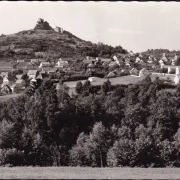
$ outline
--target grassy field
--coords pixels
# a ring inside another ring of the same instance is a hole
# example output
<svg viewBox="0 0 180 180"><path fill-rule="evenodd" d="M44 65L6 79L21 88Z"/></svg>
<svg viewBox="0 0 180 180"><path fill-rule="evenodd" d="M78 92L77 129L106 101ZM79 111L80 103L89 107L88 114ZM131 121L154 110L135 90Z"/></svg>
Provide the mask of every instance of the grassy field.
<svg viewBox="0 0 180 180"><path fill-rule="evenodd" d="M1 179L34 179L88 179L180 179L180 168L93 168L87 167L83 168L79 167L29 167L15 167L11 168L7 167L1 167L0 170L0 175Z"/></svg>
<svg viewBox="0 0 180 180"><path fill-rule="evenodd" d="M0 102L4 102L12 98L15 98L21 95L22 94L8 94L10 95L0 96Z"/></svg>
<svg viewBox="0 0 180 180"><path fill-rule="evenodd" d="M128 75L128 76L117 77L113 78L109 78L110 81L112 85L121 84L134 84L144 79L146 77L141 77ZM70 94L74 93L75 92L75 88L78 81L70 81L63 83L65 84L70 88L69 93ZM100 79L96 81L92 82L91 81L91 85L101 85L106 81L108 80L104 78L105 79ZM87 80L83 80L81 82L83 83Z"/></svg>

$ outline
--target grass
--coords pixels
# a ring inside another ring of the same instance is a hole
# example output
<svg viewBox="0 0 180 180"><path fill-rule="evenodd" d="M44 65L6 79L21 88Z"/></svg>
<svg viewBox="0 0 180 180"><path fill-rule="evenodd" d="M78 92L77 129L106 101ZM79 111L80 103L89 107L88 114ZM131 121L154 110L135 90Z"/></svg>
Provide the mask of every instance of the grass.
<svg viewBox="0 0 180 180"><path fill-rule="evenodd" d="M15 167L11 168L7 167L1 167L0 170L0 175L1 179L21 179L19 178L26 179L79 179L179 179L180 177L180 168L99 168L83 167L85 168L79 167Z"/></svg>
<svg viewBox="0 0 180 180"><path fill-rule="evenodd" d="M110 81L112 85L121 84L134 84L144 79L146 77L142 77L127 75L129 76L124 76L112 78L109 78ZM70 94L74 93L75 92L75 88L78 81L71 81L63 83L65 84L70 88L69 93ZM105 79L100 79L96 81L92 82L91 81L91 85L101 85L106 81L108 80L104 78ZM83 83L87 80L83 80L81 82Z"/></svg>
<svg viewBox="0 0 180 180"><path fill-rule="evenodd" d="M3 96L0 96L0 102L4 102L12 98L15 98L23 94L21 93L17 94L11 94Z"/></svg>

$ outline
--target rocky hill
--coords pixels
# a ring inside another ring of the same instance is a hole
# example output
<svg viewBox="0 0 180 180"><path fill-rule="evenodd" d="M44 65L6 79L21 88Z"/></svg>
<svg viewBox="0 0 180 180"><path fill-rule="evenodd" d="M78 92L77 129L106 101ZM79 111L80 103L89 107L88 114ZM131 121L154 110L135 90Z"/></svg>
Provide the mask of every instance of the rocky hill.
<svg viewBox="0 0 180 180"><path fill-rule="evenodd" d="M7 60L5 61L11 60L22 59L27 58L25 59L38 58L49 58L68 57L91 56L97 57L98 56L111 57L115 53L124 53L128 52L120 46L114 47L102 44L94 44L89 41L82 40L69 32L57 27L54 29L50 26L48 22L43 20L44 19L39 19L34 29L19 32L15 34L9 35L0 35L0 60Z"/></svg>

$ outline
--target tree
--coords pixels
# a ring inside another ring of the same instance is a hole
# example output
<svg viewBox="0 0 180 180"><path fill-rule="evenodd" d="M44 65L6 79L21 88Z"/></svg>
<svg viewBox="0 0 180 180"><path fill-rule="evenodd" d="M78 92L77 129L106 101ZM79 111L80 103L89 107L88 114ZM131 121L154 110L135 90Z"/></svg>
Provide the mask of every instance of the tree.
<svg viewBox="0 0 180 180"><path fill-rule="evenodd" d="M103 122L99 122L94 125L92 132L90 135L90 145L91 149L92 161L95 166L99 166L102 167L106 166L106 156L109 146L110 141L106 130L102 123Z"/></svg>
<svg viewBox="0 0 180 180"><path fill-rule="evenodd" d="M110 83L109 78L107 81L103 83L102 88L102 90L105 94L111 90L111 81Z"/></svg>
<svg viewBox="0 0 180 180"><path fill-rule="evenodd" d="M126 139L121 139L117 141L116 141L111 149L110 148L107 154L107 160L108 166L114 166L112 167L123 166L130 166L132 165L135 151L134 146L134 142L130 140Z"/></svg>
<svg viewBox="0 0 180 180"><path fill-rule="evenodd" d="M77 82L75 90L77 94L80 94L82 92L83 86L81 81Z"/></svg>
<svg viewBox="0 0 180 180"><path fill-rule="evenodd" d="M180 66L180 56L175 63L176 66Z"/></svg>

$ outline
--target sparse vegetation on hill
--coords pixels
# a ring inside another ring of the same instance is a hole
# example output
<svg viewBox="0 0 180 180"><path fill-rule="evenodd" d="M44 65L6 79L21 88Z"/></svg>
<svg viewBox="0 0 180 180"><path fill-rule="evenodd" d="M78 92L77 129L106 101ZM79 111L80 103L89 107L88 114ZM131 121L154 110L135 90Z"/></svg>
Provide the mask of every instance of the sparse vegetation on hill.
<svg viewBox="0 0 180 180"><path fill-rule="evenodd" d="M67 31L62 32L64 33L59 33L53 30L53 28L44 20L40 19L34 29L30 30L22 31L18 33L11 35L6 35L0 36L0 60L5 60L10 59L8 60L21 59L28 59L35 58L35 53L40 52L45 53L45 57L55 58L62 57L73 57L73 58L81 56L91 56L95 57L100 56L110 57L115 53L127 53L121 46L114 47L102 44L100 46L92 43L88 41L85 41L75 36Z"/></svg>

